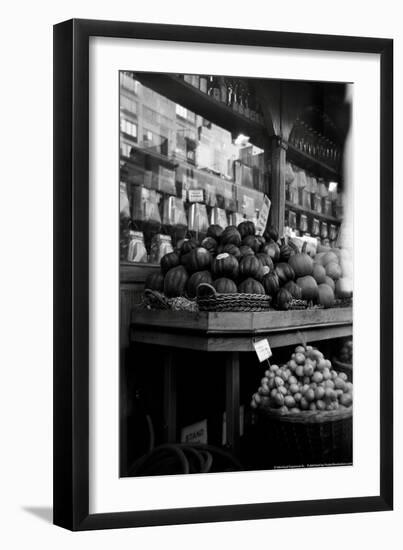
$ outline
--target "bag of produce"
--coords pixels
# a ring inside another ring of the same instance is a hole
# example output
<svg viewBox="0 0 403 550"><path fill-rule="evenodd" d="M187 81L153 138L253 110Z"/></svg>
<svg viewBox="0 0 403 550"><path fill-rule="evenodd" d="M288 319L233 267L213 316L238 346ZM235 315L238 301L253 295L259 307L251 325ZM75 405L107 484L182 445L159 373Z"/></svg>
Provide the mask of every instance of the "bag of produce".
<svg viewBox="0 0 403 550"><path fill-rule="evenodd" d="M127 261L132 262L147 262L147 251L144 242L144 237L142 231L136 231L130 230L129 237L128 250L127 257Z"/></svg>
<svg viewBox="0 0 403 550"><path fill-rule="evenodd" d="M173 252L172 240L170 236L161 234L157 234L152 237L150 251L150 256L149 260L151 264L152 263L159 264L162 257L171 252Z"/></svg>

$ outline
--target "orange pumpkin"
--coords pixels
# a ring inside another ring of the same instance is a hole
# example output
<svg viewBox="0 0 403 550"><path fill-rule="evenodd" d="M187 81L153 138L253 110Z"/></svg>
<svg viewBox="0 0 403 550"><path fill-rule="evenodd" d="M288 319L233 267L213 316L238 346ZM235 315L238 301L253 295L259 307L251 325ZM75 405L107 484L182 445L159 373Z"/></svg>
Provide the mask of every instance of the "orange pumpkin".
<svg viewBox="0 0 403 550"><path fill-rule="evenodd" d="M326 271L324 267L320 264L319 263L315 263L313 267L312 275L318 284L326 283Z"/></svg>

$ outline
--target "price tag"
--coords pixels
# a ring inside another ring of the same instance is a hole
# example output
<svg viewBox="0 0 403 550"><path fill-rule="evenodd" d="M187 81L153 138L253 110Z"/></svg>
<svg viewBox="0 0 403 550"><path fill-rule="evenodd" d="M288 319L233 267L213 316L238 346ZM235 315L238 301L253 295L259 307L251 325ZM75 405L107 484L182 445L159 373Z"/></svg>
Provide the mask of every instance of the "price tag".
<svg viewBox="0 0 403 550"><path fill-rule="evenodd" d="M267 338L257 341L253 341L253 345L255 349L257 355L260 362L262 362L268 359L272 356L272 352Z"/></svg>
<svg viewBox="0 0 403 550"><path fill-rule="evenodd" d="M256 234L258 235L262 235L266 227L269 215L271 205L271 201L265 194L262 206L259 212L258 219L256 225Z"/></svg>
<svg viewBox="0 0 403 550"><path fill-rule="evenodd" d="M204 196L203 189L189 189L188 192L188 198L189 202L203 202L204 200Z"/></svg>

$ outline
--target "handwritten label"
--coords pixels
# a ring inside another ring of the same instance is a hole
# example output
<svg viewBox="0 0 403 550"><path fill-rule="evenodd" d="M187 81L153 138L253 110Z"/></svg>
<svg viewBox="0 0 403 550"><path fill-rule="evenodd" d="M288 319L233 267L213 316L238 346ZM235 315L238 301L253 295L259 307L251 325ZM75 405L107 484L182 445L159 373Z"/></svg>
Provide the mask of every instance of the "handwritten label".
<svg viewBox="0 0 403 550"><path fill-rule="evenodd" d="M254 347L257 355L260 362L262 362L268 359L272 356L272 352L267 338L258 341L254 341L253 344Z"/></svg>
<svg viewBox="0 0 403 550"><path fill-rule="evenodd" d="M204 196L203 189L189 189L188 192L188 198L189 202L203 202L204 200Z"/></svg>
<svg viewBox="0 0 403 550"><path fill-rule="evenodd" d="M207 435L207 421L206 419L185 427L181 431L181 443L200 443L207 444L208 440Z"/></svg>
<svg viewBox="0 0 403 550"><path fill-rule="evenodd" d="M266 227L270 211L271 203L270 199L265 195L263 201L262 207L260 209L256 225L256 234L258 235L262 235Z"/></svg>

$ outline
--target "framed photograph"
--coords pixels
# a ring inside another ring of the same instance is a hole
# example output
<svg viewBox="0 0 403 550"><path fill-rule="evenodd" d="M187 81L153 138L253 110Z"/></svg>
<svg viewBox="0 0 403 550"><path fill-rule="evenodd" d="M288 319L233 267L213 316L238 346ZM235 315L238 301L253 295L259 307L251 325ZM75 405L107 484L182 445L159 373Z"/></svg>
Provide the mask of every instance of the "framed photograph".
<svg viewBox="0 0 403 550"><path fill-rule="evenodd" d="M392 39L334 36L105 21L71 20L54 26L54 524L73 530L80 530L391 510L393 505L393 45Z"/></svg>

